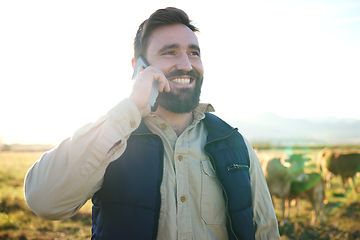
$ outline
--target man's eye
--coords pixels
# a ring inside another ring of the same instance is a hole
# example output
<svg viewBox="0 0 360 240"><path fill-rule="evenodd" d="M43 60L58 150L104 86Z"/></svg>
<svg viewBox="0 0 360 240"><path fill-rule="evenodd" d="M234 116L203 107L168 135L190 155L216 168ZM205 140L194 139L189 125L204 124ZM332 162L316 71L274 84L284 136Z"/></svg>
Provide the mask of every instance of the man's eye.
<svg viewBox="0 0 360 240"><path fill-rule="evenodd" d="M190 55L195 56L200 56L200 53L196 51L194 51L190 53Z"/></svg>
<svg viewBox="0 0 360 240"><path fill-rule="evenodd" d="M167 51L162 54L163 55L175 55L175 51Z"/></svg>

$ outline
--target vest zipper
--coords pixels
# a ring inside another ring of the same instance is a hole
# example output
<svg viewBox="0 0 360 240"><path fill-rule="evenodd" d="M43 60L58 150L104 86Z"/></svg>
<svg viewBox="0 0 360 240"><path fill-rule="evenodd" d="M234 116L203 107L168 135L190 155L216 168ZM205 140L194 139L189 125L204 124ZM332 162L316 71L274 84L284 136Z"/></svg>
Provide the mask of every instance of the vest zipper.
<svg viewBox="0 0 360 240"><path fill-rule="evenodd" d="M229 166L227 168L228 171L245 170L247 170L250 168L246 165L238 164L234 163L236 164L232 164Z"/></svg>
<svg viewBox="0 0 360 240"><path fill-rule="evenodd" d="M238 239L232 227L232 222L229 214L228 207L228 197L224 187L220 180L219 182L222 188L223 192L225 196L225 200L226 206L225 204L226 210L226 214L229 222L229 226L231 233L235 238L237 240L239 240ZM224 137L213 140L205 144L205 146L211 143L225 139L229 137L236 132L237 132L237 129L234 129L234 130ZM209 157L210 158L216 173L216 167L215 162L212 156L205 150L205 152Z"/></svg>

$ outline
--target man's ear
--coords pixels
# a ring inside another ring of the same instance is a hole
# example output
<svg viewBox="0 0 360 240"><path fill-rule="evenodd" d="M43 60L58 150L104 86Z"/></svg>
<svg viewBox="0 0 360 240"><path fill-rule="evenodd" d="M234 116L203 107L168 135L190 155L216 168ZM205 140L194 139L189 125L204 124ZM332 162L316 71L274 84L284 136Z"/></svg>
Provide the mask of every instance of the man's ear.
<svg viewBox="0 0 360 240"><path fill-rule="evenodd" d="M132 58L132 61L131 59L133 69L134 69L137 59L136 58Z"/></svg>

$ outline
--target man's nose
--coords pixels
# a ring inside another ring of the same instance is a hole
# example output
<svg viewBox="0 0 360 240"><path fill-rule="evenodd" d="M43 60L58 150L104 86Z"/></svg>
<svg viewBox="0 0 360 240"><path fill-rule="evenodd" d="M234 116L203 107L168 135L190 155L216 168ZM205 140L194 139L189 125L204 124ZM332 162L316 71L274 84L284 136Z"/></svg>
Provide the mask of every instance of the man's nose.
<svg viewBox="0 0 360 240"><path fill-rule="evenodd" d="M192 70L193 68L190 60L188 55L186 54L182 54L179 58L177 64L177 68L178 70L182 70L188 72Z"/></svg>

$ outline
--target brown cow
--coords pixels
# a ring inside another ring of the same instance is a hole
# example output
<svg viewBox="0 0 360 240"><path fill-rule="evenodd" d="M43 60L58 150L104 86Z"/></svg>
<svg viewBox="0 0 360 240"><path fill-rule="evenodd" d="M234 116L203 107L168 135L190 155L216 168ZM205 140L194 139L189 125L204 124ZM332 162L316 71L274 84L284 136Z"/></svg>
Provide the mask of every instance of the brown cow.
<svg viewBox="0 0 360 240"><path fill-rule="evenodd" d="M341 176L344 187L347 185L347 180L349 180L350 185L356 193L357 191L355 184L355 178L356 174L360 171L360 153L336 153L326 148L319 152L317 162L317 168L323 171L324 173L327 184L327 186L330 186L331 175L337 175Z"/></svg>

